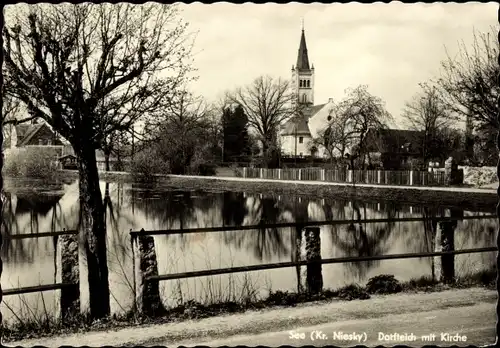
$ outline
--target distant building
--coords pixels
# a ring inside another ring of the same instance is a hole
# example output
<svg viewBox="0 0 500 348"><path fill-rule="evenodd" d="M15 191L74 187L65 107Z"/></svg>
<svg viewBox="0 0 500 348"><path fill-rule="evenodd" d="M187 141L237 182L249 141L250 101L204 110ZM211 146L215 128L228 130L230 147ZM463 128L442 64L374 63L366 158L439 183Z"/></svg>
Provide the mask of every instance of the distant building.
<svg viewBox="0 0 500 348"><path fill-rule="evenodd" d="M292 84L296 97L293 102L293 107L300 111L297 115L286 122L281 128L280 134L281 140L281 148L283 155L293 157L304 157L308 156L323 157L324 149L314 145L313 139L318 137L319 133L325 129L333 106L333 98L326 103L314 105L314 89L315 73L314 64L310 66L304 28L302 30L296 65L292 67Z"/></svg>
<svg viewBox="0 0 500 348"><path fill-rule="evenodd" d="M423 159L423 148L424 132L420 131L393 129L377 129L371 128L367 133L365 137L365 150L372 156L379 157L382 164L385 169L398 169L408 164L411 159Z"/></svg>
<svg viewBox="0 0 500 348"><path fill-rule="evenodd" d="M54 158L59 161L64 169L77 169L77 158L70 143L56 132L44 121L39 121L36 123L28 123L16 125L7 125L4 130L4 138L3 149L6 157L11 155L15 155L21 151L29 150L30 151L37 151L47 153L47 151L54 153ZM122 167L128 167L130 160L126 158L119 160L115 156L111 155L109 159L110 170L121 170ZM96 160L98 169L104 171L106 166L105 156L102 150L96 150Z"/></svg>
<svg viewBox="0 0 500 348"><path fill-rule="evenodd" d="M73 155L69 154L64 156L63 156L58 159L63 169L74 170L78 169L77 157Z"/></svg>
<svg viewBox="0 0 500 348"><path fill-rule="evenodd" d="M36 123L30 123L15 125L6 125L4 131L4 140L3 148L7 156L8 156L11 151L17 149L30 149L30 151L53 151L56 158L69 154L73 152L72 148L66 140L56 133L44 120Z"/></svg>
<svg viewBox="0 0 500 348"><path fill-rule="evenodd" d="M14 126L6 126L9 130L9 134L6 135L5 144L7 148L39 145L45 145L64 146L65 144L57 134L44 122L33 124L21 124Z"/></svg>

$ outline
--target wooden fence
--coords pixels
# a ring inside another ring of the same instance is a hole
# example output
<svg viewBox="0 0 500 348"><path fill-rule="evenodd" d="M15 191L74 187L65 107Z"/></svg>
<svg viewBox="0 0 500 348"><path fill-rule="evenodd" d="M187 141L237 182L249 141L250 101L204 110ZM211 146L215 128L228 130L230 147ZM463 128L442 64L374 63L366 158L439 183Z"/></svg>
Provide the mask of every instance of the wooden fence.
<svg viewBox="0 0 500 348"><path fill-rule="evenodd" d="M243 167L243 178L254 178L280 180L319 181L346 183L356 183L405 186L446 186L445 171L435 171L431 172L425 171L412 171L408 170L402 171L372 170L325 169L321 168L306 168L298 169L292 168L274 169Z"/></svg>
<svg viewBox="0 0 500 348"><path fill-rule="evenodd" d="M392 222L407 221L435 221L441 230L441 251L367 256L359 257L321 258L320 235L318 226L331 225L351 224L353 220L341 220L319 221L300 223L263 224L248 226L234 226L146 231L143 229L139 231L130 231L133 254L133 261L135 272L134 282L135 300L135 307L141 312L149 312L161 305L159 293L159 281L171 280L245 272L307 266L307 289L317 292L321 290L323 281L322 280L321 268L323 264L346 263L379 260L418 258L441 256L443 265L441 280L448 282L453 281L455 272L454 255L499 251L496 246L455 250L453 233L456 226L456 221L478 219L497 218L496 214L479 216L444 217L427 219L423 218L373 219L363 220L362 223ZM232 267L168 274L158 274L154 240L153 235L163 235L197 233L260 230L267 228L283 228L285 227L295 227L298 232L298 250L301 250L302 236L305 236L305 259L298 257L296 261Z"/></svg>
<svg viewBox="0 0 500 348"><path fill-rule="evenodd" d="M353 220L333 220L251 225L144 231L130 231L134 269L134 277L135 305L140 312L147 313L161 305L158 283L160 281L206 276L304 266L307 266L307 289L320 292L322 285L321 265L327 264L357 262L377 260L402 259L440 256L451 265L451 271L444 275L447 280L454 277L453 255L499 251L496 246L455 250L453 240L455 221L485 219L496 219L497 215L480 215L478 216L444 217L426 218L415 217L386 219L368 219L356 220L356 223L380 223L389 222L432 221L440 224L442 251L383 255L375 255L359 257L321 258L320 251L319 226L352 224ZM300 259L290 262L283 262L206 270L169 274L158 275L155 247L153 235L162 235L238 231L255 231L270 228L288 228L295 228L299 236L299 245L304 235L306 244L306 259ZM52 237L55 243L59 243L61 260L64 264L61 283L7 289L2 290L4 296L46 291L60 290L61 314L62 318L79 311L80 291L79 293L78 248L77 230L64 230L31 234L9 235L3 237L7 240Z"/></svg>
<svg viewBox="0 0 500 348"><path fill-rule="evenodd" d="M79 278L78 244L77 231L64 229L60 231L7 235L2 236L4 240L15 240L52 237L54 241L54 245L59 249L61 265L64 264L64 267L60 267L62 281L58 283L30 286L18 288L3 289L3 296L19 295L29 293L60 290L58 298L60 305L61 317L63 320L68 317L71 317L79 313L80 309L79 303L80 299Z"/></svg>

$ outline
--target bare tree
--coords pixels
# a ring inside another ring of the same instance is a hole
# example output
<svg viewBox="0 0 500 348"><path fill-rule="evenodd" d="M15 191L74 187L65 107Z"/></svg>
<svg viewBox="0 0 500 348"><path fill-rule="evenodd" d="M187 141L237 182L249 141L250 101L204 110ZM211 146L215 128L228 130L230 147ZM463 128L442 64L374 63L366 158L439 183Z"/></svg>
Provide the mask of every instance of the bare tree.
<svg viewBox="0 0 500 348"><path fill-rule="evenodd" d="M380 98L370 94L366 85L361 85L355 88L347 90L347 96L338 105L337 117L341 120L343 138L351 147L348 153L351 160L351 167L354 163L354 159L359 157L362 161L362 167L364 168L366 156L366 143L365 139L369 129L374 128L374 129L385 128L393 117L386 111L384 102Z"/></svg>
<svg viewBox="0 0 500 348"><path fill-rule="evenodd" d="M152 3L139 6L125 3L115 4L74 4L48 5L16 5L5 10L6 26L4 30L4 78L7 93L19 99L27 106L31 116L41 118L71 143L78 160L81 218L80 236L86 252L89 271L90 313L93 318L103 317L109 313L109 295L104 208L99 182L95 150L102 148L106 138L115 132L129 131L133 125L149 116L158 116L159 112L175 93L179 84L185 81L189 68L190 49L186 24L178 22L178 10L176 6Z"/></svg>
<svg viewBox="0 0 500 348"><path fill-rule="evenodd" d="M319 147L323 147L327 152L332 163L333 163L336 157L344 158L346 152L351 149L356 139L356 133L347 114L343 114L339 104L336 104L330 111L328 118L329 123L322 132L320 132L319 137L313 140L313 143Z"/></svg>
<svg viewBox="0 0 500 348"><path fill-rule="evenodd" d="M23 108L21 102L17 99L5 94L5 87L2 96L2 113L1 117L2 127L2 133L4 138L12 142L12 136L14 135L13 128L19 123L25 122L25 120L19 118L20 112Z"/></svg>
<svg viewBox="0 0 500 348"><path fill-rule="evenodd" d="M467 118L471 120L476 132L483 143L484 151L494 156L494 160L499 157L496 148L495 140L499 127L497 116L497 100L500 94L500 88L497 81L500 70L498 65L499 45L497 37L498 28L491 28L491 32L487 33L473 32L473 45L468 47L462 42L459 46L459 53L454 57L448 56L446 60L442 62L442 75L437 81L441 97L451 111L461 120Z"/></svg>
<svg viewBox="0 0 500 348"><path fill-rule="evenodd" d="M277 139L280 126L283 122L293 116L296 112L292 105L292 101L297 97L291 92L290 82L280 78L276 79L269 76L261 76L256 79L249 85L239 89L227 96L232 103L241 105L248 118L248 123L251 128L255 130L262 145L262 152L267 162L269 162L269 152L277 146Z"/></svg>
<svg viewBox="0 0 500 348"><path fill-rule="evenodd" d="M447 106L440 97L439 92L435 86L430 86L422 83L420 92L414 96L412 101L406 103L403 114L412 129L423 132L422 145L422 152L424 163L436 156L440 150L438 145L439 141L438 138L444 129L448 127L450 123L450 115Z"/></svg>

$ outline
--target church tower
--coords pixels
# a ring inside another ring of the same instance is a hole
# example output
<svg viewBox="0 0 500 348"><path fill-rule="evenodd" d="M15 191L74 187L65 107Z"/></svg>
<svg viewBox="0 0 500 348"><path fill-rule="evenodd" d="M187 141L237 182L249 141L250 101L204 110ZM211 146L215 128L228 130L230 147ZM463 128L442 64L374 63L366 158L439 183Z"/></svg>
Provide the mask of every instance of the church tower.
<svg viewBox="0 0 500 348"><path fill-rule="evenodd" d="M310 66L307 47L306 43L304 27L302 25L302 30L296 65L292 67L292 86L296 95L294 103L303 109L309 109L314 103L314 65Z"/></svg>

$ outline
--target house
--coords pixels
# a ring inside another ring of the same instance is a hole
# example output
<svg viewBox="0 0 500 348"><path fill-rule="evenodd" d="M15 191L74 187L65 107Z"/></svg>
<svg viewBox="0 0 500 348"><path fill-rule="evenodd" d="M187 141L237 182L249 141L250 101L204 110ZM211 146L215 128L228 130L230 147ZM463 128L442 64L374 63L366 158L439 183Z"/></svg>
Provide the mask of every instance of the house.
<svg viewBox="0 0 500 348"><path fill-rule="evenodd" d="M57 134L48 124L43 121L35 123L28 123L16 125L6 125L3 131L5 140L3 144L3 149L6 156L17 153L21 149L42 153L53 153L54 157L58 158L65 155L73 153L72 148L67 141Z"/></svg>
<svg viewBox="0 0 500 348"><path fill-rule="evenodd" d="M63 169L67 169L74 170L78 169L77 162L77 157L71 154L68 154L66 155L58 158L60 164L61 163Z"/></svg>
<svg viewBox="0 0 500 348"><path fill-rule="evenodd" d="M296 96L292 103L292 107L298 111L296 116L293 117L281 126L280 135L281 151L284 156L297 157L304 157L308 156L319 157L324 157L324 149L320 146L315 145L313 139L317 139L321 131L325 129L328 123L328 119L333 109L333 98L329 99L328 103L314 105L314 89L315 71L314 66L309 64L309 60L304 28L302 30L296 65L292 67L292 84L293 92Z"/></svg>
<svg viewBox="0 0 500 348"><path fill-rule="evenodd" d="M399 169L404 166L409 164L412 159L423 159L423 147L424 133L420 131L393 129L380 129L370 128L365 137L365 149L370 156L380 157L383 167L387 169Z"/></svg>
<svg viewBox="0 0 500 348"><path fill-rule="evenodd" d="M6 130L4 134L5 139L4 144L4 148L9 148L29 146L37 146L41 145L56 146L62 146L66 145L65 141L44 122L28 124L10 125L5 126Z"/></svg>

